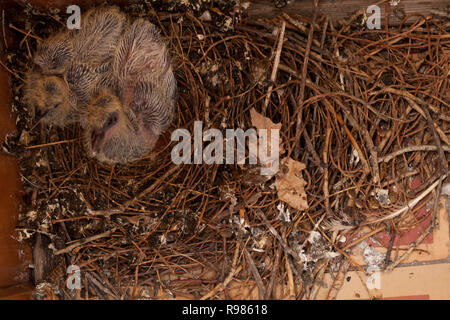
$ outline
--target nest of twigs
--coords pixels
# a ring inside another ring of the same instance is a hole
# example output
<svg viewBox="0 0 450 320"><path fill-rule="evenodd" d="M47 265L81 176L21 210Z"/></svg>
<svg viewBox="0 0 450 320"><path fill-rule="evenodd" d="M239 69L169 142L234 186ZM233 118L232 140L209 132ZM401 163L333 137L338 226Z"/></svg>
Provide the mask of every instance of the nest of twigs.
<svg viewBox="0 0 450 320"><path fill-rule="evenodd" d="M150 156L127 165L108 166L88 157L83 148L79 125L62 129L38 125L21 102L23 79L38 40L61 26L66 14L29 8L17 16L7 18L18 48L8 50L6 66L12 74L13 110L17 116L18 135L7 138L3 148L19 157L25 195L18 227L19 240L32 242L34 257L33 275L36 286L35 298L85 299L162 298L293 298L314 299L325 272L331 272L334 279L341 279L348 269L365 270L350 257L352 249L364 237L356 236L363 228L371 235L384 231L391 235L405 233L423 220L436 215L436 200L448 171L450 105L449 88L450 53L449 23L438 19L411 16L403 26L380 30L367 30L360 13L338 24L318 15L312 27L310 18L284 15L270 20L250 20L236 7L202 5L194 9L177 6L157 9L145 4L125 8L130 14L144 16L161 28L171 52L179 90L176 119ZM257 165L202 164L174 165L171 158L170 132L182 127L192 132L195 119L203 122L203 129L252 128L250 112L252 108L275 123L281 123L280 138L284 147L280 159L289 157L306 165L300 176L306 181L307 210L297 209L281 200L274 183L284 171L270 178L261 177ZM79 266L81 273L81 288L72 290L67 287L69 265ZM425 216L417 216L413 207L435 200ZM394 268L401 260L392 261L387 253L382 267ZM411 177L419 177L423 183L414 190L410 187ZM328 297L333 298L339 285L329 288ZM434 228L434 219L423 236Z"/></svg>

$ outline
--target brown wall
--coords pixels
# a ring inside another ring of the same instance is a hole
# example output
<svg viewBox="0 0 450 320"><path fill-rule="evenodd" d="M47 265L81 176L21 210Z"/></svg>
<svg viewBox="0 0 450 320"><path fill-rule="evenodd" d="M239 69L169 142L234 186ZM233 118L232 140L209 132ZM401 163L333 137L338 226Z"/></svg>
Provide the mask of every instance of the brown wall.
<svg viewBox="0 0 450 320"><path fill-rule="evenodd" d="M0 154L0 298L17 294L18 287L27 282L27 275L25 271L27 262L25 257L21 253L24 249L19 247L15 240L11 237L14 233L21 195L21 185L19 180L17 160L14 157ZM14 127L14 122L9 113L11 100L9 86L9 76L4 70L0 70L0 140L3 140L6 133L13 131Z"/></svg>
<svg viewBox="0 0 450 320"><path fill-rule="evenodd" d="M20 245L12 238L15 234L15 229L21 196L21 185L19 177L17 159L12 156L0 153L0 298L7 298L11 299L18 298L28 298L31 287L28 281L27 267L30 262L30 251L26 246ZM9 74L2 65L0 68L0 141L3 141L6 134L14 132L15 128L14 123L15 118L10 112L12 99L9 81ZM0 58L3 63L5 60L5 56L3 32L0 24ZM6 6L4 2L0 6L0 11ZM8 43L12 45L12 41L7 37Z"/></svg>

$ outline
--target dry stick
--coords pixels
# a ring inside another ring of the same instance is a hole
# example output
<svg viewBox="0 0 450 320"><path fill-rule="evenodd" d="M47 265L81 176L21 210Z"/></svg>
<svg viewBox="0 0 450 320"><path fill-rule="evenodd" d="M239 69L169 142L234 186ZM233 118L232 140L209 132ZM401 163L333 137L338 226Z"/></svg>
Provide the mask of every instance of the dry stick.
<svg viewBox="0 0 450 320"><path fill-rule="evenodd" d="M101 290L102 290L108 295L117 300L120 298L117 296L110 290L106 287L99 281L95 278L88 272L85 273L87 279L91 282Z"/></svg>
<svg viewBox="0 0 450 320"><path fill-rule="evenodd" d="M322 28L323 29L320 44L320 48L322 51L325 42L328 25L329 17L326 17L324 24ZM304 130L303 133L305 137L305 141L310 144L313 149L311 141L308 134L306 130ZM320 168L319 166L319 170L322 174L325 164L321 164ZM315 82L316 85L320 84L319 83L320 77L316 77ZM317 111L319 109L319 105L317 101L314 104L314 105ZM323 63L319 60L318 64L319 68L322 64ZM315 134L314 129L312 133L313 135ZM322 53L319 53L319 56L322 56ZM327 120L328 122L328 117ZM328 168L327 171L328 173Z"/></svg>
<svg viewBox="0 0 450 320"><path fill-rule="evenodd" d="M242 265L240 265L236 268L237 261L239 254L239 244L237 241L235 250L231 269L228 275L225 280L221 283L217 285L209 292L200 298L200 300L205 300L210 298L217 294L219 292L226 288L226 287L229 283L233 279L234 275L238 274L242 268Z"/></svg>
<svg viewBox="0 0 450 320"><path fill-rule="evenodd" d="M175 172L179 167L180 166L175 165L165 173L162 177L157 179L157 181L143 191L138 195L131 199L127 201L123 204L123 210L134 204L142 197L146 195L151 192L157 187L158 183L165 180Z"/></svg>
<svg viewBox="0 0 450 320"><path fill-rule="evenodd" d="M315 278L315 280L313 286L309 295L309 300L316 300L317 295L319 291L320 287L322 287L323 280L325 276L325 272L327 268L329 263L329 259L326 259L326 260L322 266L320 268Z"/></svg>
<svg viewBox="0 0 450 320"><path fill-rule="evenodd" d="M6 39L5 21L5 12L6 11L2 10L2 28L3 38L6 50L7 49L9 49L8 46Z"/></svg>
<svg viewBox="0 0 450 320"><path fill-rule="evenodd" d="M374 173L374 179L380 182L379 175L379 169L377 163L377 156L376 149L370 136L366 129L362 129L357 122L351 115L346 106L341 103L338 99L335 99L336 103L338 103L343 109L351 125L363 134L367 144L372 147L370 149L371 155L370 162L372 165L372 169ZM365 175L366 173L367 175L370 171L369 161L365 157L355 138L352 136L351 132L347 127L344 122L341 116L337 114L330 102L324 97L323 101L328 110L333 114L338 121L343 127L351 142L356 151L357 151L363 165ZM306 80L306 83L312 88L320 93L329 95L330 91L329 91L313 83L309 80ZM303 79L295 71L288 67L280 64L280 69L290 73L295 76L301 78L303 82ZM368 105L358 99L358 101L369 107ZM301 117L296 120L301 119Z"/></svg>
<svg viewBox="0 0 450 320"><path fill-rule="evenodd" d="M258 294L260 301L264 298L266 290L262 281L262 279L257 269L253 259L248 251L246 247L244 247L244 253L245 255L251 271L256 282L258 287Z"/></svg>
<svg viewBox="0 0 450 320"><path fill-rule="evenodd" d="M440 198L442 190L442 184L445 178L446 177L441 177L438 186L436 190L435 200L433 210L433 215L431 221L431 228L430 232L431 232L435 229L434 228L436 225L437 211Z"/></svg>
<svg viewBox="0 0 450 320"><path fill-rule="evenodd" d="M10 69L0 60L0 65L4 68L11 74L23 81L25 81L22 77L18 76L20 75Z"/></svg>
<svg viewBox="0 0 450 320"><path fill-rule="evenodd" d="M111 209L92 211L87 211L91 215L99 215L107 217L116 214L120 214L124 212L128 207L136 203L140 198L153 191L158 185L161 181L165 181L169 176L171 176L178 168L177 164L170 169L160 178L156 179L156 181L151 185L139 194L133 198L127 201L123 204L117 208Z"/></svg>
<svg viewBox="0 0 450 320"><path fill-rule="evenodd" d="M310 235L312 232L317 230L320 224L323 220L328 214L328 213L326 210L319 219L314 225L313 229L310 231L309 232ZM308 242L309 238L306 238L298 250L300 253L302 249L303 249L307 242ZM307 215L311 222L314 223L314 222L310 215L307 212Z"/></svg>
<svg viewBox="0 0 450 320"><path fill-rule="evenodd" d="M92 241L94 241L98 239L108 237L115 232L117 228L114 228L110 230L103 233L92 236L87 238L81 239L70 245L65 248L58 250L54 252L54 255L58 255L69 252L75 248Z"/></svg>
<svg viewBox="0 0 450 320"><path fill-rule="evenodd" d="M389 246L385 256L384 262L384 266L385 270L388 266L390 261L391 254L394 244L394 243L396 236L396 230L394 227L392 234L389 244Z"/></svg>
<svg viewBox="0 0 450 320"><path fill-rule="evenodd" d="M75 138L73 139L65 140L53 142L48 143L44 144L28 146L25 147L25 149L32 149L44 147L56 145L67 143L75 142L81 140L81 138Z"/></svg>
<svg viewBox="0 0 450 320"><path fill-rule="evenodd" d="M327 295L326 300L332 300L336 299L336 297L341 288L344 283L345 275L346 275L349 268L350 264L348 261L344 260L340 265L338 272L336 277L331 285Z"/></svg>
<svg viewBox="0 0 450 320"><path fill-rule="evenodd" d="M360 158L363 165L364 170L364 174L368 174L370 171L369 161L366 158L364 154L358 144L356 140L351 133L351 132L345 124L340 114L336 113L332 105L328 100L326 97L322 100L327 108L335 117L338 120L339 124L343 126L344 130L349 138L352 145L354 147L358 154ZM347 118L352 126L354 126L357 130L360 129L359 126L354 118L350 116L349 118L347 114ZM335 101L338 102L337 98Z"/></svg>
<svg viewBox="0 0 450 320"><path fill-rule="evenodd" d="M363 224L370 224L380 222L386 220L391 219L398 216L412 208L416 205L426 196L440 183L441 179L446 177L448 175L444 174L441 178L438 179L416 198L410 201L403 207L386 216L376 220L365 223Z"/></svg>
<svg viewBox="0 0 450 320"><path fill-rule="evenodd" d="M364 271L360 265L350 256L343 250L336 246L334 243L321 228L318 228L319 232L321 233L322 237L326 239L333 248L341 254L351 263L357 268L361 271L364 272ZM317 223L315 223L315 227L319 225L322 220L325 217L326 213L326 211L322 216ZM314 223L314 221L311 216L308 213L307 216L311 222L312 223Z"/></svg>
<svg viewBox="0 0 450 320"><path fill-rule="evenodd" d="M417 170L410 171L404 172L406 173L401 174L394 178L386 181L382 183L382 187L385 187L395 183L402 180L403 179L416 175L419 173L419 170L415 169Z"/></svg>
<svg viewBox="0 0 450 320"><path fill-rule="evenodd" d="M297 279L301 280L302 279L301 275L295 266L293 261L292 260L291 256L289 255L285 252L286 258L288 261L292 270L293 270L293 272L297 278Z"/></svg>
<svg viewBox="0 0 450 320"><path fill-rule="evenodd" d="M335 112L332 106L325 97L324 102L327 107L333 114L344 128L353 146L357 152L360 158L364 168L366 174L370 173L370 169L372 167L373 177L375 184L379 185L380 181L378 163L378 159L377 150L366 128L360 126L350 113L344 104L343 104L337 99L334 100L343 108L345 114L351 125L361 132L368 146L371 155L369 160L366 159L361 149L349 130L345 124L341 116ZM313 83L309 80L306 80L306 83L313 88L313 89L325 94L330 92ZM299 77L293 70L286 66L280 64L280 69ZM362 103L370 109L371 108L368 104Z"/></svg>
<svg viewBox="0 0 450 320"><path fill-rule="evenodd" d="M434 222L437 214L437 210L440 194L441 192L442 182L445 178L445 176L443 176L437 181L438 183L438 187L436 191L435 201L434 206L434 210L432 220L429 227L419 236L415 242L411 244L407 251L400 257L386 268L386 271L390 271L392 270L399 264L403 261L408 258L408 257L411 253L423 240L429 233L433 231L435 225Z"/></svg>
<svg viewBox="0 0 450 320"><path fill-rule="evenodd" d="M285 251L289 254L296 258L298 257L297 253L289 247L285 241L284 241L278 233L273 227L265 216L262 212L261 210L255 210L256 214L263 220L269 230L276 238L280 243Z"/></svg>
<svg viewBox="0 0 450 320"><path fill-rule="evenodd" d="M307 34L309 33L309 29L305 26L300 23L299 21L294 19L290 16L287 13L283 12L282 15L286 20L301 31L302 33ZM320 45L319 41L315 40L317 39L313 39L312 41L315 46L318 47L320 46L320 48L321 49L323 49L323 46L321 46ZM314 23L314 27L316 30L320 30L321 27L318 24Z"/></svg>
<svg viewBox="0 0 450 320"><path fill-rule="evenodd" d="M102 300L106 300L106 298L97 286L93 285L92 284L89 288L91 291L92 295L97 297L97 299ZM79 293L78 294L77 300L80 300ZM87 279L86 277L85 279ZM81 291L80 289L79 291Z"/></svg>
<svg viewBox="0 0 450 320"><path fill-rule="evenodd" d="M377 149L374 144L370 135L364 124L359 124L348 109L339 99L335 99L335 102L340 105L347 119L351 125L361 133L366 143L370 153L369 162L371 166L372 170L372 174L375 185L380 186L380 177L379 173L378 160Z"/></svg>
<svg viewBox="0 0 450 320"><path fill-rule="evenodd" d="M325 166L321 161L319 156L314 148L314 147L307 131L303 130L302 134L304 136L307 148L310 152L311 153L313 158L312 159L314 163L319 169L320 172L323 172ZM297 102L295 100L292 95L292 93L290 93L289 97L292 103L295 110L298 108Z"/></svg>
<svg viewBox="0 0 450 320"><path fill-rule="evenodd" d="M263 220L266 226L273 235L279 242L282 246L285 252L286 261L288 270L288 277L292 276L292 269L296 275L298 279L301 279L300 275L293 264L289 256L290 255L296 259L297 261L298 259L298 254L287 245L287 244L273 227L265 216L262 212L261 210L255 210L256 214ZM313 230L315 230L326 215L326 211L316 224ZM302 246L303 247L306 243L306 239L305 241Z"/></svg>
<svg viewBox="0 0 450 320"><path fill-rule="evenodd" d="M29 33L28 31L28 33L16 27L10 23L9 26L11 28L27 36L31 36L30 37L34 38L39 41L42 41L43 39L39 37Z"/></svg>
<svg viewBox="0 0 450 320"><path fill-rule="evenodd" d="M104 278L100 277L99 273L101 273L101 269L97 266L93 265L88 261L87 265L89 268L93 268L96 272L92 272L91 275L92 276L105 285L106 285L109 290L111 290L115 296L118 296L119 294L107 278Z"/></svg>
<svg viewBox="0 0 450 320"><path fill-rule="evenodd" d="M335 98L335 102L340 105L351 125L361 133L368 147L370 154L369 160L366 159L361 149L351 134L350 130L347 128L342 119L334 110L329 102L325 98L324 101L327 107L335 116L341 125L343 125L344 129L352 143L353 146L358 153L362 162L366 175L370 172L371 167L374 183L379 186L381 181L379 173L377 148L375 146L370 135L365 126L361 126L351 114L347 107L339 100ZM324 89L308 80L305 82L314 89L325 94L329 93L329 91ZM298 77L295 71L281 64L279 68L291 73ZM374 112L373 108L359 99L355 99L367 107ZM300 79L303 83L304 78ZM375 112L377 115L381 115L379 113Z"/></svg>
<svg viewBox="0 0 450 320"><path fill-rule="evenodd" d="M286 24L285 21L282 21L281 29L279 35L279 41L278 43L274 61L274 65L272 71L271 77L270 79L272 84L269 86L266 98L263 106L262 113L264 116L266 113L267 107L269 103L270 98L273 88L273 83L275 82L279 64L280 60L280 57L283 45L284 40L285 28Z"/></svg>
<svg viewBox="0 0 450 320"><path fill-rule="evenodd" d="M328 152L330 140L331 132L332 131L330 123L329 117L327 117L327 127L325 140L325 144L323 152L323 161L325 165L324 168L324 180L323 189L325 200L325 206L327 214L332 215L330 207L329 196L329 190L328 163Z"/></svg>
<svg viewBox="0 0 450 320"><path fill-rule="evenodd" d="M269 282L269 286L267 288L266 293L264 299L268 300L274 297L272 296L273 292L274 285L277 279L280 262L281 252L281 246L282 245L278 244L274 260L274 265L272 269L271 277Z"/></svg>
<svg viewBox="0 0 450 320"><path fill-rule="evenodd" d="M423 110L426 116L426 119L428 123L431 128L436 145L438 149L438 153L442 163L441 173L446 174L449 170L448 165L440 139L435 127L435 124L432 119L427 106L425 105Z"/></svg>
<svg viewBox="0 0 450 320"><path fill-rule="evenodd" d="M412 146L400 149L385 156L379 158L378 160L379 164L381 162L388 162L393 158L408 152L421 151L435 151L438 149L437 146L431 145L423 145L419 146ZM446 152L450 152L450 146L442 146L442 149Z"/></svg>
<svg viewBox="0 0 450 320"><path fill-rule="evenodd" d="M401 90L383 86L379 85L382 89L381 91L385 92L389 92L394 94L399 95L409 100L415 101L416 102L422 105L427 106L435 113L439 114L440 113L438 108L426 102L420 98L413 95L407 91L405 90ZM423 110L415 103L411 105L415 110L421 114L425 119L427 117L426 116ZM372 92L371 95L379 94L378 93L378 92Z"/></svg>
<svg viewBox="0 0 450 320"><path fill-rule="evenodd" d="M386 226L382 226L372 231L357 239L352 242L343 248L341 249L344 251L354 246L368 238L382 231L386 228Z"/></svg>
<svg viewBox="0 0 450 320"><path fill-rule="evenodd" d="M384 120L392 120L402 122L408 122L408 121L397 118L387 115L383 114L378 111L368 103L361 99L357 97L351 95L340 89L333 88L333 91L328 90L306 78L306 84L313 89L317 90L321 93L329 95L341 95L352 99L360 103L370 110L373 113L379 117ZM303 79L301 75L293 69L281 63L280 62L279 69L286 72L300 80ZM440 117L444 117L441 114Z"/></svg>
<svg viewBox="0 0 450 320"><path fill-rule="evenodd" d="M434 123L434 127L437 132L442 140L446 145L450 146L450 138L446 136L446 135L435 121Z"/></svg>
<svg viewBox="0 0 450 320"><path fill-rule="evenodd" d="M307 75L307 70L309 59L309 55L312 43L314 29L314 25L317 17L318 0L314 0L314 8L313 15L307 41L307 45L305 50L305 54L303 63L301 79L299 97L298 99L297 108L302 108L304 97L305 88ZM297 116L296 135L298 135L301 126L302 118L302 114L301 110L297 110ZM294 157L297 159L300 151L299 137L297 137L296 146L294 149Z"/></svg>
<svg viewBox="0 0 450 320"><path fill-rule="evenodd" d="M54 191L48 196L47 201L51 199L58 193L60 189L66 182L67 181L78 171L82 168L83 168L84 164L85 163L81 163L79 167L71 171L67 177L65 177L63 181L57 186L56 187Z"/></svg>
<svg viewBox="0 0 450 320"><path fill-rule="evenodd" d="M295 298L295 293L294 278L292 272L292 270L288 256L287 254L286 257L286 270L288 277L289 295L289 299L294 300Z"/></svg>
<svg viewBox="0 0 450 320"><path fill-rule="evenodd" d="M448 166L447 162L442 145L435 127L435 123L434 123L428 110L429 108L432 109L432 107L420 98L414 96L408 92L403 90L396 90L388 87L384 87L383 91L391 92L403 96L411 105L411 106L425 118L432 131L438 152L440 158L443 166L441 169L442 173L444 174L448 172ZM422 108L414 101L419 101L424 107ZM436 110L433 111L436 112Z"/></svg>

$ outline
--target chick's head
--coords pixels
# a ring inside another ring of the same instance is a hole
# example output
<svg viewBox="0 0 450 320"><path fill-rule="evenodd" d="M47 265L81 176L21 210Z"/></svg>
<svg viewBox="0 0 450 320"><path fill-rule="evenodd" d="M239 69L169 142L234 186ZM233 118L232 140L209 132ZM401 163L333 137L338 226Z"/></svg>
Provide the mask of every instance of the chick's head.
<svg viewBox="0 0 450 320"><path fill-rule="evenodd" d="M124 109L118 97L109 91L103 91L91 100L89 104L81 118L81 123L84 128L84 141L86 149L90 156L96 158L102 162L111 164L116 163L125 163L137 158L146 153L142 148L141 139L138 134L138 129L132 114Z"/></svg>
<svg viewBox="0 0 450 320"><path fill-rule="evenodd" d="M40 72L43 74L54 74L63 73L67 66L74 56L71 34L67 32L62 32L51 36L38 44L38 48L33 58L35 64L41 68Z"/></svg>
<svg viewBox="0 0 450 320"><path fill-rule="evenodd" d="M32 75L27 80L25 87L24 97L25 101L32 109L36 118L41 120L43 123L47 123L62 127L74 121L76 116L71 105L69 88L65 80L61 77L50 75Z"/></svg>

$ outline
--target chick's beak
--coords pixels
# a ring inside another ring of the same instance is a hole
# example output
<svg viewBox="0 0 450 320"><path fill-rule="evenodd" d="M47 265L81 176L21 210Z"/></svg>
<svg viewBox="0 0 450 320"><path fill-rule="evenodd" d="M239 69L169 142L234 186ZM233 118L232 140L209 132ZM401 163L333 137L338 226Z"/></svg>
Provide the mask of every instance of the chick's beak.
<svg viewBox="0 0 450 320"><path fill-rule="evenodd" d="M103 129L96 127L95 126L92 130L91 137L92 150L94 153L98 153L100 149L100 147L104 138L105 134Z"/></svg>

